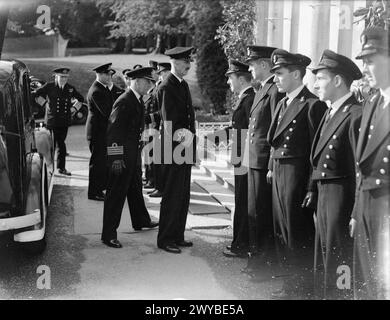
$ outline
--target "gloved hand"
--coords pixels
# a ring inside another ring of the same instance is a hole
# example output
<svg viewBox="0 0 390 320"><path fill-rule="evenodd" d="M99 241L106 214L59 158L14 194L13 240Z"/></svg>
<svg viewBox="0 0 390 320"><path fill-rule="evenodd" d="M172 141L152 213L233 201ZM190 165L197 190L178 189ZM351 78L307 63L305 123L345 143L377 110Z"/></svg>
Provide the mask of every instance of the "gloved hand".
<svg viewBox="0 0 390 320"><path fill-rule="evenodd" d="M121 175L124 169L126 168L125 164L123 160L117 160L113 161L111 168L113 174L116 175Z"/></svg>

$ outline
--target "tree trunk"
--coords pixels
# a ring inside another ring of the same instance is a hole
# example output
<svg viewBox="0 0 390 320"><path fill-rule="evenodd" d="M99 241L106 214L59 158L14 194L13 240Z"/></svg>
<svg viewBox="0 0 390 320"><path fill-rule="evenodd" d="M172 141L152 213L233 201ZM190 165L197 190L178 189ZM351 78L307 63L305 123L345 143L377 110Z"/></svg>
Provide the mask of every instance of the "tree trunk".
<svg viewBox="0 0 390 320"><path fill-rule="evenodd" d="M127 53L131 53L133 49L133 41L132 36L128 36L127 38L126 36L125 45L124 52Z"/></svg>
<svg viewBox="0 0 390 320"><path fill-rule="evenodd" d="M155 48L153 52L155 54L163 54L165 51L166 46L165 45L165 38L164 34L158 33L156 39L156 44Z"/></svg>
<svg viewBox="0 0 390 320"><path fill-rule="evenodd" d="M8 19L9 9L8 7L2 6L0 9L0 59L1 57L3 46L5 35L6 32Z"/></svg>

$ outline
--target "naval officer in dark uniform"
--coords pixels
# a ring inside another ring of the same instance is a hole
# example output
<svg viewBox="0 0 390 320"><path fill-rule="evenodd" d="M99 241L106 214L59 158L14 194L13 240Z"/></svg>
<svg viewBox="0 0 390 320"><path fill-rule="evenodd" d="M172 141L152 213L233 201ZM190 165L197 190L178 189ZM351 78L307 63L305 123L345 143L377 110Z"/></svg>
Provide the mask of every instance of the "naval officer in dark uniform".
<svg viewBox="0 0 390 320"><path fill-rule="evenodd" d="M71 114L72 100L76 99L78 104L81 104L84 100L83 96L71 85L67 83L69 75L70 69L66 67L63 67L53 70L55 77L55 81L48 83L36 90L33 96L34 98L39 96L50 99L47 111L47 122L46 124L47 128L53 132L55 146L58 146L57 167L59 173L70 176L72 174L65 168L66 150L65 140L67 135L68 129L71 124Z"/></svg>
<svg viewBox="0 0 390 320"><path fill-rule="evenodd" d="M158 104L157 97L157 91L159 86L166 78L170 73L171 67L171 63L162 62L157 64L157 74L159 78L155 86L152 91L149 95L145 103L148 111L147 117L145 119L145 123L149 125L149 128L154 130L155 136L154 135L155 148L161 149L161 137L159 133L161 122L161 109ZM149 197L153 197L157 198L162 197L164 185L163 166L160 161L156 161L160 163L151 163L153 177L154 189L149 193Z"/></svg>
<svg viewBox="0 0 390 320"><path fill-rule="evenodd" d="M363 107L363 111L356 150L357 182L356 200L350 224L351 228L351 233L354 237L354 290L356 299L390 299L390 260L389 256L390 248L390 206L389 177L390 167L389 163L390 155L390 127L389 123L390 115L390 31L376 27L365 30L362 35L362 50L356 59L363 59L363 71L371 87L380 90L366 101Z"/></svg>
<svg viewBox="0 0 390 320"><path fill-rule="evenodd" d="M303 248L312 248L314 232L313 218L311 213L302 208L303 201L308 190L311 175L310 154L313 139L322 118L327 108L326 104L322 102L303 85L303 78L306 72L306 67L311 63L311 59L301 54L293 54L281 49L277 49L273 53L271 59L274 65L271 71L276 75L274 80L279 91L287 94L278 104L268 134L268 140L273 150L271 156L268 175L272 180L272 194L275 236L283 255L296 255L302 252Z"/></svg>
<svg viewBox="0 0 390 320"><path fill-rule="evenodd" d="M106 133L109 115L110 115L115 97L108 86L112 84L111 75L113 71L110 63L98 66L92 70L96 73L96 79L91 86L88 92L87 99L89 111L86 126L86 134L91 156L89 166L89 175L88 198L92 200L104 201L104 195L103 191L106 187L108 175L106 147Z"/></svg>
<svg viewBox="0 0 390 320"><path fill-rule="evenodd" d="M231 162L234 167L235 203L235 208L233 222L233 239L230 246L222 253L228 257L247 257L249 244L248 229L248 179L247 168L242 166L243 149L245 144L246 132L248 128L250 110L254 101L255 92L251 84L252 78L251 74L249 70L249 66L236 60L229 60L229 68L225 75L228 77L228 83L232 92L238 94L238 100L233 110L231 126L226 129L227 133L232 141L232 151Z"/></svg>
<svg viewBox="0 0 390 320"><path fill-rule="evenodd" d="M127 197L133 228L140 231L143 228L153 228L157 226L158 222L152 222L145 205L142 192L141 167L141 144L140 140L144 124L144 105L142 96L145 95L152 85L154 80L151 75L152 68L139 68L125 73L130 80L130 86L127 91L120 96L115 102L109 118L107 130L107 150L109 169L109 175L104 205L102 240L104 244L111 247L118 248L123 247L117 238L117 229L119 226L124 203Z"/></svg>
<svg viewBox="0 0 390 320"><path fill-rule="evenodd" d="M109 82L108 87L111 93L113 102L114 103L119 96L124 93L125 90L114 84L113 77L116 72L114 69L111 69L110 73L111 77Z"/></svg>
<svg viewBox="0 0 390 320"><path fill-rule="evenodd" d="M248 161L244 161L244 163L248 162L248 201L250 252L250 258L247 271L251 270L259 263L258 259L262 257L267 260L273 252L273 224L271 194L271 187L267 182L266 177L268 170L268 164L270 156L270 146L267 140L267 135L277 103L286 95L279 91L273 81L274 76L270 71L272 67L271 56L273 52L277 48L264 46L248 46L248 52L247 63L254 79L261 82L261 87L257 93L250 111L249 125L246 143L247 149Z"/></svg>
<svg viewBox="0 0 390 320"><path fill-rule="evenodd" d="M176 47L165 52L171 59L172 70L166 80L162 82L157 91L157 100L161 110L163 124L162 133L164 137L164 175L166 179L160 210L160 224L157 242L158 247L170 253L181 253L180 247L191 247L193 242L185 241L184 234L190 199L191 168L195 161L196 154L195 121L195 115L188 83L182 78L187 75L191 65L191 60L192 47Z"/></svg>
<svg viewBox="0 0 390 320"><path fill-rule="evenodd" d="M317 200L316 208L315 261L314 259L316 293L320 299L340 299L351 298L351 290L347 289L341 290L337 287L337 280L340 275L336 272L339 266L346 265L352 269L352 240L349 236L349 230L348 226L354 203L355 185L355 174L356 176L354 153L356 132L351 131L359 127L361 119L362 108L350 90L352 82L361 78L362 74L357 65L348 58L329 50L325 50L318 65L312 71L316 76L314 87L321 101L330 101L331 105L322 120L315 136L311 151L311 161L313 169L311 184L309 188L312 192L307 199L306 203Z"/></svg>

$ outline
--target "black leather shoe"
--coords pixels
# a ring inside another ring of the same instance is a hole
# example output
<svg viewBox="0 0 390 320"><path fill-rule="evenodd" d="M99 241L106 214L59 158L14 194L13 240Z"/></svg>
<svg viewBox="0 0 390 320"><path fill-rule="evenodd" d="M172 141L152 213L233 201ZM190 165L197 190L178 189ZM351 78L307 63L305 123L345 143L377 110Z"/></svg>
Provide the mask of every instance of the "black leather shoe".
<svg viewBox="0 0 390 320"><path fill-rule="evenodd" d="M160 224L157 222L152 221L149 225L147 225L140 227L134 227L134 230L139 231L141 231L143 227L144 228L151 229L156 227Z"/></svg>
<svg viewBox="0 0 390 320"><path fill-rule="evenodd" d="M58 169L59 174L66 175L67 176L71 176L71 172L70 172L65 169Z"/></svg>
<svg viewBox="0 0 390 320"><path fill-rule="evenodd" d="M159 198L163 196L163 193L161 191L157 190L156 189L153 193L149 194L149 197Z"/></svg>
<svg viewBox="0 0 390 320"><path fill-rule="evenodd" d="M227 251L228 250L231 250L232 246L230 245L226 246Z"/></svg>
<svg viewBox="0 0 390 320"><path fill-rule="evenodd" d="M180 247L192 247L193 245L193 243L192 242L183 240L184 241L179 241L175 242L176 245Z"/></svg>
<svg viewBox="0 0 390 320"><path fill-rule="evenodd" d="M105 199L104 194L100 194L102 195L96 195L88 196L88 199L91 200L100 201L104 201Z"/></svg>
<svg viewBox="0 0 390 320"><path fill-rule="evenodd" d="M181 253L181 249L179 248L175 245L172 244L170 245L161 246L160 248L170 253L180 254Z"/></svg>
<svg viewBox="0 0 390 320"><path fill-rule="evenodd" d="M222 252L225 257L234 258L246 258L248 257L247 252L241 251L236 251L226 250Z"/></svg>
<svg viewBox="0 0 390 320"><path fill-rule="evenodd" d="M113 239L109 240L102 240L102 242L106 245L110 247L117 248L122 248L122 246L120 242L116 239Z"/></svg>

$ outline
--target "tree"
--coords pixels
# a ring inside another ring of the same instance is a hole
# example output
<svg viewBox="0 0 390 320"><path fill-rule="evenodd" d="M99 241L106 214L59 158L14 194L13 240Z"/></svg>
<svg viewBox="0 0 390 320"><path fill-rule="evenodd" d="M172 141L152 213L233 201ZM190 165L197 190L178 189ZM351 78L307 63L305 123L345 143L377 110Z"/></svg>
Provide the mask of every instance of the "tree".
<svg viewBox="0 0 390 320"><path fill-rule="evenodd" d="M164 53L167 37L173 35L182 35L188 33L188 17L187 4L185 0L120 0L116 1L108 0L100 0L99 4L104 6L104 2L111 2L111 10L114 16L114 20L109 21L108 25L111 29L110 32L110 37L114 38L127 37L130 35L133 37L146 37L149 35L156 35L156 40L155 53Z"/></svg>
<svg viewBox="0 0 390 320"><path fill-rule="evenodd" d="M386 30L390 30L390 0L375 0L365 8L360 8L354 12L354 17L360 17L362 18L354 23L357 23L363 20L365 21L367 27L375 26L384 28Z"/></svg>
<svg viewBox="0 0 390 320"><path fill-rule="evenodd" d="M254 44L254 24L256 19L255 8L255 0L221 0L223 19L225 23L218 28L216 34L216 38L222 46L226 55L229 59L233 59L241 61L243 60L247 53L247 45ZM227 95L227 108L229 109L235 105L237 97L229 91ZM258 85L254 84L255 88Z"/></svg>
<svg viewBox="0 0 390 320"><path fill-rule="evenodd" d="M219 114L225 114L226 93L229 87L226 82L226 78L225 74L228 68L227 58L220 43L215 38L217 28L223 24L222 15L222 9L219 0L211 0L202 2L202 6L195 10L193 9L190 17L191 25L195 27L195 33L194 42L197 49L196 58L197 66L196 73L198 81L202 94L207 96L211 102L213 111Z"/></svg>
<svg viewBox="0 0 390 320"><path fill-rule="evenodd" d="M246 55L247 51L246 49L248 44L254 44L254 24L256 19L255 10L255 0L222 0L221 4L223 8L223 18L226 23L218 28L216 38L223 46L226 56L230 59L234 59L241 60Z"/></svg>
<svg viewBox="0 0 390 320"><path fill-rule="evenodd" d="M4 7L0 7L0 59L1 57L2 51L5 35L7 23L8 22L9 8L5 6Z"/></svg>
<svg viewBox="0 0 390 320"><path fill-rule="evenodd" d="M107 19L99 10L96 6L96 0L46 0L44 3L50 8L51 28L53 30L59 31L63 37L69 39L71 44L75 44L79 46L96 46L101 44L103 40L107 37L108 31L105 27ZM12 3L10 7L9 19L13 28L7 32L9 37L28 36L32 36L43 33L36 25L38 16L37 9L43 2L39 0L29 0L21 6L20 3Z"/></svg>

